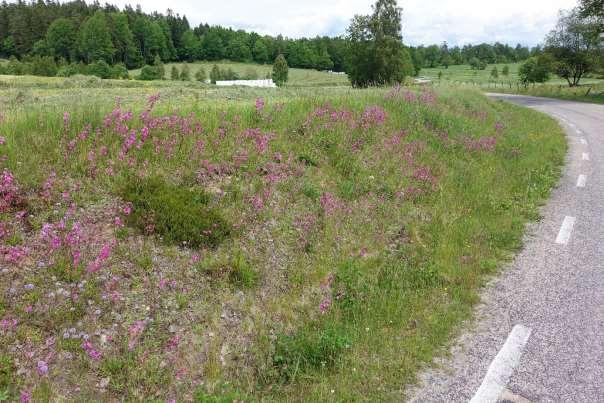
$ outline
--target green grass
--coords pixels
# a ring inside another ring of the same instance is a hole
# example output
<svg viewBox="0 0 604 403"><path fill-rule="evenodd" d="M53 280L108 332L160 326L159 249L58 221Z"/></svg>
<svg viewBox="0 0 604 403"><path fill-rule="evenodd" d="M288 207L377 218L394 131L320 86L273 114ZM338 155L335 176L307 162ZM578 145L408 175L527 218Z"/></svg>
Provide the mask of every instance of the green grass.
<svg viewBox="0 0 604 403"><path fill-rule="evenodd" d="M447 347L463 321L470 318L481 286L512 257L521 244L525 223L539 218L539 209L558 179L566 150L564 133L554 120L537 112L490 100L475 90L443 86L413 102L405 91L419 88L358 90L350 88L218 89L166 81L135 86L111 82L66 89L54 84L40 85L0 87L0 132L7 139L0 152L8 157L1 168L12 171L27 210L22 222L16 219L17 206L1 217L16 248L25 247L28 255L17 262L1 262L10 271L0 288L2 318L20 320L17 328L0 334L0 357L11 357L0 373L24 373L19 384L50 400L95 400L300 401L399 401L419 370ZM82 230L81 260L76 267L68 244L54 251L43 240L41 230L49 222L60 237ZM34 363L46 357L50 348L71 354L54 354L46 378L38 377ZM83 347L82 339L64 337L72 328L89 336L91 346ZM207 236L226 222L231 230L213 241ZM146 97L158 91L162 97L150 112ZM43 196L50 171L57 173L49 195ZM145 233L148 215L153 215L156 233ZM16 347L27 343L35 353L32 358ZM78 293L76 297L56 296L60 288ZM258 96L267 101L263 111L255 110ZM124 212L127 201L134 203L131 215ZM70 112L69 125L64 127L63 112ZM144 127L149 129L149 139L141 141ZM136 141L128 143L133 129Z"/></svg>
<svg viewBox="0 0 604 403"><path fill-rule="evenodd" d="M495 87L496 84L500 87L507 87L511 84L515 87L519 80L518 73L521 63L510 63L506 64L489 64L485 70L474 70L468 65L454 65L447 68L442 67L434 68L425 68L420 71L420 75L437 81L439 80L439 73L442 73L441 81L451 84L459 84ZM563 85L567 85L567 81L556 76L553 76L547 84L556 86ZM601 84L604 80L586 77L580 83L584 85L591 84ZM491 73L495 66L498 70L498 78L492 78ZM504 66L508 66L509 70L509 75L505 77L502 73Z"/></svg>
<svg viewBox="0 0 604 403"><path fill-rule="evenodd" d="M604 103L604 80L588 77L583 79L580 86L571 88L564 79L554 76L545 84L531 84L525 87L519 83L518 71L520 63L507 64L510 71L509 75L504 77L501 73L503 68L506 64L489 65L485 70L472 70L469 65L450 66L447 70L443 67L439 68L423 69L419 74L433 80L433 85L440 86L477 87L485 91L520 94L595 103ZM491 77L491 71L495 65L500 73L498 78ZM439 73L443 74L439 80Z"/></svg>

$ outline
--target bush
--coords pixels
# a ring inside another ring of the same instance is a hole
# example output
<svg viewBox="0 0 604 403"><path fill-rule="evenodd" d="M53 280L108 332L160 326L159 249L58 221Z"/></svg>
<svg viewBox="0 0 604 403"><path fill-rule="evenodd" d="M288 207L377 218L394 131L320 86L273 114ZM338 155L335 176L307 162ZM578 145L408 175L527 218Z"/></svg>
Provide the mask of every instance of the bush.
<svg viewBox="0 0 604 403"><path fill-rule="evenodd" d="M206 73L203 67L201 67L196 71L195 75L195 79L200 82L205 82L205 81L207 78Z"/></svg>
<svg viewBox="0 0 604 403"><path fill-rule="evenodd" d="M47 56L36 56L31 59L31 74L38 76L53 77L57 75L58 69L53 57Z"/></svg>
<svg viewBox="0 0 604 403"><path fill-rule="evenodd" d="M210 79L212 84L216 84L216 82L221 80L221 71L218 65L213 65L213 66L210 73Z"/></svg>
<svg viewBox="0 0 604 403"><path fill-rule="evenodd" d="M171 80L179 80L180 74L178 69L176 66L172 66L171 71Z"/></svg>
<svg viewBox="0 0 604 403"><path fill-rule="evenodd" d="M79 69L77 64L72 63L62 66L58 69L57 76L62 77L70 77L79 74Z"/></svg>
<svg viewBox="0 0 604 403"><path fill-rule="evenodd" d="M499 77L499 73L497 68L496 66L494 67L493 68L491 72L491 77L495 79L497 79Z"/></svg>
<svg viewBox="0 0 604 403"><path fill-rule="evenodd" d="M188 65L188 64L185 63L181 71L180 76L180 80L183 81L190 81L191 77L190 73L190 69Z"/></svg>
<svg viewBox="0 0 604 403"><path fill-rule="evenodd" d="M114 65L112 69L112 78L121 79L130 79L128 70L124 64L123 63L119 63L115 65Z"/></svg>
<svg viewBox="0 0 604 403"><path fill-rule="evenodd" d="M507 77L509 74L509 66L505 65L502 70L502 75Z"/></svg>
<svg viewBox="0 0 604 403"><path fill-rule="evenodd" d="M273 67L272 78L277 86L283 86L288 80L288 72L289 68L286 59L281 53L276 59Z"/></svg>
<svg viewBox="0 0 604 403"><path fill-rule="evenodd" d="M148 233L152 232L162 237L165 242L186 245L193 248L204 247L215 247L230 235L231 231L230 227L217 211L207 206L208 196L202 191L189 189L168 183L157 177L129 180L121 191L122 197L133 204L133 212L128 218L128 223Z"/></svg>
<svg viewBox="0 0 604 403"><path fill-rule="evenodd" d="M546 82L549 78L550 74L549 70L549 66L546 60L538 57L532 57L522 64L519 69L519 74L520 80L523 84L527 85L530 83L541 83Z"/></svg>
<svg viewBox="0 0 604 403"><path fill-rule="evenodd" d="M107 79L112 77L113 72L111 66L103 60L99 60L99 61L92 63L88 66L88 73L103 79Z"/></svg>
<svg viewBox="0 0 604 403"><path fill-rule="evenodd" d="M159 80L163 79L163 75L161 71L155 66L145 65L141 70L140 74L138 77L139 80Z"/></svg>

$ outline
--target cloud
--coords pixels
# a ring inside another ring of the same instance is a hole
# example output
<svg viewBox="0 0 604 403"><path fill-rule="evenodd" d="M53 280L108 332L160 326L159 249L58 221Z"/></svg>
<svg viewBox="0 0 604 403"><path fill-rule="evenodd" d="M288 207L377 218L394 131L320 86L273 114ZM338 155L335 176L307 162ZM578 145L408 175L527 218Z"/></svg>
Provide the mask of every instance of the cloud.
<svg viewBox="0 0 604 403"><path fill-rule="evenodd" d="M558 10L572 8L577 4L575 0L398 0L404 10L403 25L405 42L413 45L439 43L446 41L453 45L458 44L498 41L511 44L520 43L530 45L538 44L555 24ZM174 12L186 15L192 25L201 23L218 24L238 29L254 30L258 33L294 37L343 34L351 18L356 14L367 14L371 11L372 0L308 0L304 1L270 0L231 0L215 1L173 0L168 4ZM144 11L165 11L167 3L157 0L146 0L141 4ZM132 1L112 1L121 6Z"/></svg>

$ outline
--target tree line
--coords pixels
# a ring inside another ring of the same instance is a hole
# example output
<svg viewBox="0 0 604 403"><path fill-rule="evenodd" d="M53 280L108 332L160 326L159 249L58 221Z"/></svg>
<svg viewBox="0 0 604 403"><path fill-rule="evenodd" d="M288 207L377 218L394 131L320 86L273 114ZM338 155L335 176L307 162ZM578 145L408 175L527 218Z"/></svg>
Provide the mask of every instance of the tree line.
<svg viewBox="0 0 604 403"><path fill-rule="evenodd" d="M125 6L123 10L109 4L101 5L97 1L89 4L82 0L76 0L63 3L51 0L40 0L28 2L21 0L14 3L3 2L0 6L0 57L7 58L14 57L20 60L36 57L52 57L57 61L91 63L103 60L110 65L121 64L131 69L153 64L157 55L163 62L179 62L201 60L228 60L240 62L271 63L282 53L291 67L343 71L345 39L324 37L291 39L280 36L262 36L257 33L204 24L192 28L186 17L168 10L166 14L156 13L148 14L143 12L140 7Z"/></svg>
<svg viewBox="0 0 604 403"><path fill-rule="evenodd" d="M89 4L82 0L76 0L63 3L51 0L39 0L28 2L21 0L14 3L3 2L0 6L0 57L24 60L31 65L47 65L39 68L31 66L30 70L54 70L48 57L58 63L56 70L69 63L91 64L103 61L110 65L120 64L129 69L156 64L156 56L163 62L179 62L227 60L241 62L271 63L282 53L290 67L345 71L349 43L345 37L324 37L293 39L271 36L205 24L191 27L186 17L169 10L164 14L155 12L151 14L144 13L140 7L127 6L122 9L112 5L95 2ZM413 73L417 74L421 68L466 64L476 59L485 64L523 61L536 52L520 45L513 47L499 43L449 47L445 42L441 45L407 47ZM86 69L80 65L62 69L65 74L76 70L85 73ZM121 75L121 68L112 75Z"/></svg>

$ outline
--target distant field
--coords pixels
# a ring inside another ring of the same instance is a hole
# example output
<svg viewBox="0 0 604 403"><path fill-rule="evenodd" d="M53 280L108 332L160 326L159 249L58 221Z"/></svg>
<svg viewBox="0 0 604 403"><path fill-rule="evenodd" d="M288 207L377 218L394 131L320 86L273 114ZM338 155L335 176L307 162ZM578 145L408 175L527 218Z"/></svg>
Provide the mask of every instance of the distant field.
<svg viewBox="0 0 604 403"><path fill-rule="evenodd" d="M309 69L305 69L289 68L289 80L287 85L291 87L308 86L348 86L349 82L346 75L340 75ZM272 71L272 65L262 65L250 63L224 62L201 62L189 63L192 78L199 68L203 68L208 76L212 67L216 64L222 69L230 68L241 76L248 75L253 72L261 79L269 77ZM169 63L165 65L166 69L166 79L170 79L170 73L173 65L180 70L184 64L182 63ZM134 78L140 73L139 69L130 71L131 76Z"/></svg>
<svg viewBox="0 0 604 403"><path fill-rule="evenodd" d="M468 65L462 65L450 66L447 70L443 67L422 69L419 75L427 77L433 80L438 80L439 71L442 75L441 81L447 81L455 83L486 85L497 83L507 85L511 84L515 85L519 81L518 71L521 63L510 63L508 64L491 64L484 70L474 70ZM560 85L565 85L567 81L554 76L547 84ZM602 83L604 80L586 78L581 81L581 84L585 84ZM499 75L496 79L491 76L493 67L497 67ZM510 72L507 77L502 74L503 67L507 65Z"/></svg>

